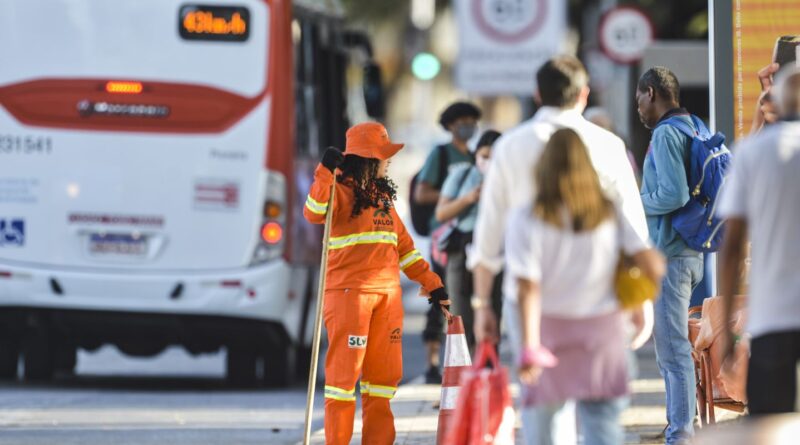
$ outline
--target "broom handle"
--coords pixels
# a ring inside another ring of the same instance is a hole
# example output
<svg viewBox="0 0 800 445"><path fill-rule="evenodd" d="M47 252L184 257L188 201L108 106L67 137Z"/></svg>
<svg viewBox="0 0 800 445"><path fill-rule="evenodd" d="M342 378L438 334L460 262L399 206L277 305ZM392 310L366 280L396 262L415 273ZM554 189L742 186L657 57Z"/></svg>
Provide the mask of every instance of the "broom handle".
<svg viewBox="0 0 800 445"><path fill-rule="evenodd" d="M315 388L317 374L321 332L324 295L328 256L328 244L334 207L334 199L336 182L336 178L334 173L334 179L332 184L324 229L322 252L319 283L317 295L317 303L312 346L307 395L307 403L305 417L304 436L303 445L309 445L310 441Z"/></svg>

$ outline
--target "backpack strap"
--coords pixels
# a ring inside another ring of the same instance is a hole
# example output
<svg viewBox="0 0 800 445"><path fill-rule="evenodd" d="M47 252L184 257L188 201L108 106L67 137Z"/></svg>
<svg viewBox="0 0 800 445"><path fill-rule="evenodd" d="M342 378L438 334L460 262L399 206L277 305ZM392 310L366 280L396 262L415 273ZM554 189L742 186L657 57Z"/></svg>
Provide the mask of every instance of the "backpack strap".
<svg viewBox="0 0 800 445"><path fill-rule="evenodd" d="M460 191L470 174L474 166L470 166L464 169L464 171L459 180L457 188L457 193ZM472 204L460 213L462 214L455 217L456 224L461 221L461 216L466 214L477 204Z"/></svg>
<svg viewBox="0 0 800 445"><path fill-rule="evenodd" d="M690 115L693 126L685 122L685 121L674 116L663 121L657 126L665 125L669 125L677 129L687 136L691 139L698 138L702 140L708 140L711 136L709 131L701 119L694 115Z"/></svg>
<svg viewBox="0 0 800 445"><path fill-rule="evenodd" d="M442 144L437 146L439 161L439 175L436 187L436 189L440 191L444 183L448 173L449 161L449 156L447 152L447 144Z"/></svg>
<svg viewBox="0 0 800 445"><path fill-rule="evenodd" d="M712 136L709 130L701 119L695 115L691 115L692 122L695 126L696 130L703 139L708 139Z"/></svg>
<svg viewBox="0 0 800 445"><path fill-rule="evenodd" d="M463 185L468 177L473 167L474 166L470 166L466 168L465 168L461 178L459 181L457 189L460 190Z"/></svg>
<svg viewBox="0 0 800 445"><path fill-rule="evenodd" d="M690 125L684 121L676 117L671 117L661 122L658 126L668 125L678 130L682 133L687 136L691 139L693 139L699 136L698 132Z"/></svg>

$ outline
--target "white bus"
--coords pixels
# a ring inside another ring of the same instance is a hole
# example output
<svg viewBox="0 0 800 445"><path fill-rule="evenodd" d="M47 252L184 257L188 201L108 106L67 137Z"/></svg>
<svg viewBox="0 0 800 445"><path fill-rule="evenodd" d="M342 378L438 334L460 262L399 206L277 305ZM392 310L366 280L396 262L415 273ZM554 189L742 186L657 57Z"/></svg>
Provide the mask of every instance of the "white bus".
<svg viewBox="0 0 800 445"><path fill-rule="evenodd" d="M320 241L320 231L303 223L301 207L321 147L342 143L348 122L345 77L355 43L369 48L362 36L342 30L341 16L327 1L291 3L286 0L119 0L0 0L0 195L0 378L16 379L20 360L25 379L48 379L56 372L74 370L77 348L92 350L111 343L130 356L152 356L170 345L181 345L194 354L227 349L227 375L232 384L277 386L287 384L307 354ZM367 108L381 108L380 102L372 102Z"/></svg>

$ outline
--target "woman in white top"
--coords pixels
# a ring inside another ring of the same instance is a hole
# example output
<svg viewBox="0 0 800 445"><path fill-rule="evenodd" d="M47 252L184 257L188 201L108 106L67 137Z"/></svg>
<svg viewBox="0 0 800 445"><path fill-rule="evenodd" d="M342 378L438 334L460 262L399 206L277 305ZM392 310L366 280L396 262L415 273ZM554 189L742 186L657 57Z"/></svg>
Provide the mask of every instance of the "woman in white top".
<svg viewBox="0 0 800 445"><path fill-rule="evenodd" d="M533 204L512 212L506 232L507 273L517 280L522 344L519 373L523 384L523 408L533 408L533 415L523 416L523 422L531 422L539 437L525 438L535 444L574 443L575 431L574 423L559 421L577 403L579 425L586 444L620 444L623 440L619 419L628 390L626 314L619 309L613 283L620 252L630 255L645 274L659 283L665 266L662 257L639 239L631 226L604 195L585 146L578 135L571 128L555 131L545 148L535 170L536 195ZM636 318L641 320L643 309L638 309Z"/></svg>

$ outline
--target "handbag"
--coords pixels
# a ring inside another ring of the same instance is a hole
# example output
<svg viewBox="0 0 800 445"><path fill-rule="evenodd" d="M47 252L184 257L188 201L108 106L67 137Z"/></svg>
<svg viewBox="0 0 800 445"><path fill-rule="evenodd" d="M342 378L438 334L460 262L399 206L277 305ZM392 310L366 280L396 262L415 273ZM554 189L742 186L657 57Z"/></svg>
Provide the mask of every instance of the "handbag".
<svg viewBox="0 0 800 445"><path fill-rule="evenodd" d="M448 258L447 251L439 248L440 240L442 236L446 234L449 228L454 223L448 222L434 229L431 234L431 260L443 268L447 266Z"/></svg>
<svg viewBox="0 0 800 445"><path fill-rule="evenodd" d="M634 263L632 258L620 251L620 259L616 270L614 287L620 307L623 309L631 309L639 306L649 300L653 300L657 297L658 288L657 284L645 275Z"/></svg>
<svg viewBox="0 0 800 445"><path fill-rule="evenodd" d="M447 223L447 227L438 239L437 242L437 247L440 251L451 253L451 252L462 251L471 240L472 236L472 232L466 233L458 229L458 220Z"/></svg>
<svg viewBox="0 0 800 445"><path fill-rule="evenodd" d="M482 342L478 347L475 361L472 367L462 373L460 384L461 388L458 397L454 414L444 440L444 445L514 445L515 416L508 381L508 370L500 365L494 346L489 342ZM484 367L488 363L492 368Z"/></svg>

